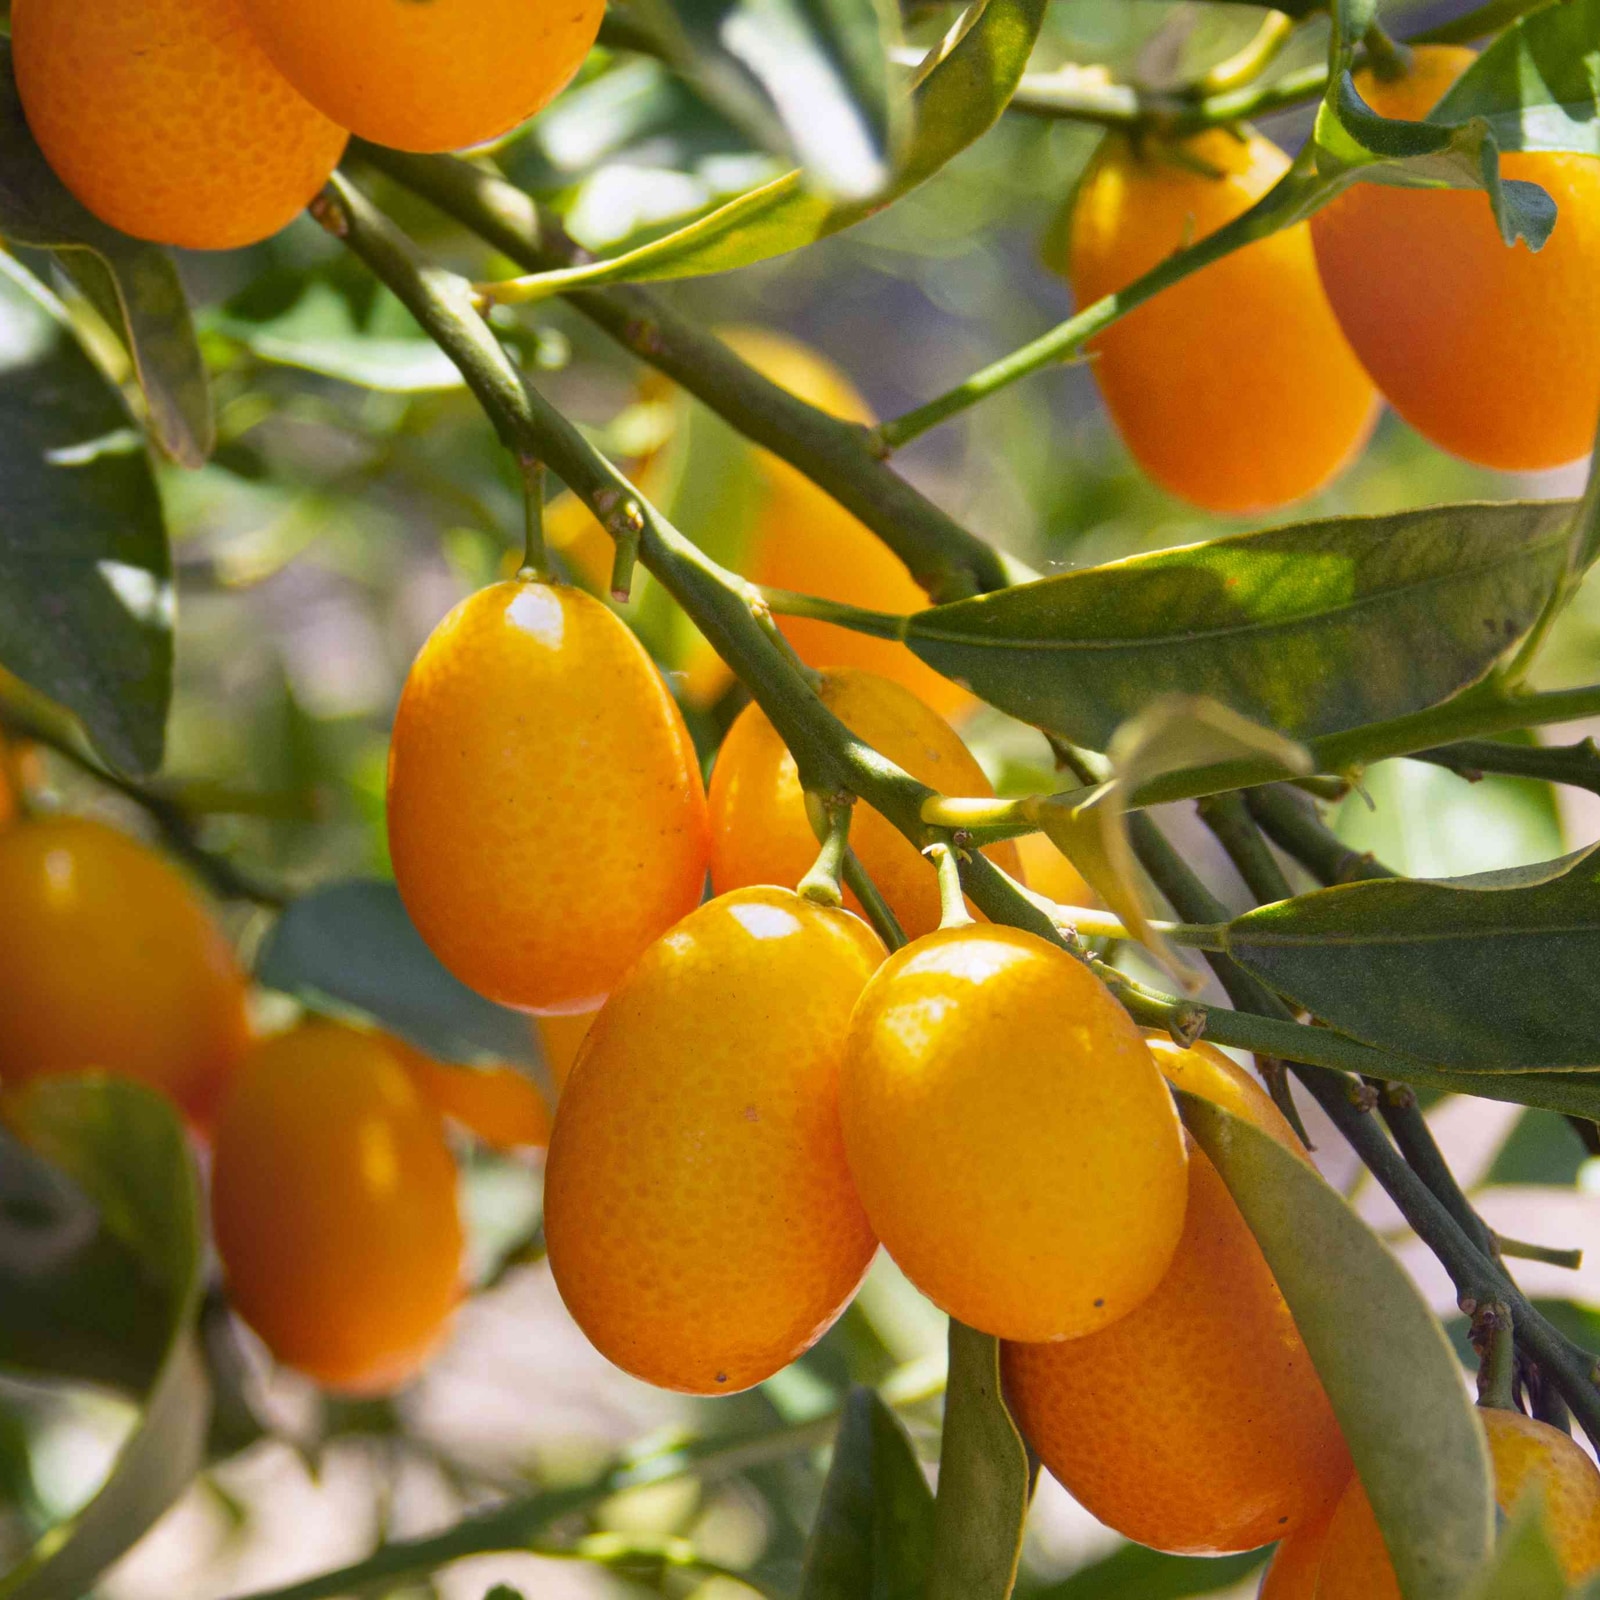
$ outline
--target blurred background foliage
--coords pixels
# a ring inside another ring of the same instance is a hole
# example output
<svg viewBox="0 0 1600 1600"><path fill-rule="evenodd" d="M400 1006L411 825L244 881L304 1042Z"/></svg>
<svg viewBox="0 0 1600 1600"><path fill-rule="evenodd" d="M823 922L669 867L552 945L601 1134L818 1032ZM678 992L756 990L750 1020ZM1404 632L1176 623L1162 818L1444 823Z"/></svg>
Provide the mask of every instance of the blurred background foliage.
<svg viewBox="0 0 1600 1600"><path fill-rule="evenodd" d="M214 382L219 448L200 471L160 468L180 593L178 680L165 775L202 819L206 844L296 888L386 870L382 807L388 720L415 649L455 599L514 566L521 544L521 491L514 469L456 374L392 299L306 219L260 248L181 261ZM619 1456L638 1480L549 1530L595 1559L483 1558L441 1576L440 1593L475 1597L503 1577L542 1597L662 1592L731 1600L746 1586L793 1593L824 1464L809 1426L835 1411L849 1382L889 1383L920 1446L935 1441L943 1320L881 1259L860 1299L814 1351L754 1393L706 1404L650 1392L606 1368L566 1320L537 1256L537 1171L519 1161L469 1150L463 1170L479 1295L430 1375L392 1403L333 1402L266 1368L215 1307L205 1323L221 1386L212 1471L104 1587L117 1600L236 1592L356 1558L380 1535L429 1531L494 1495L583 1480ZM1066 316L1071 297L1041 255L1098 135L1084 125L1015 114L888 212L806 250L726 276L663 286L669 302L701 323L778 329L835 362L881 418L908 409ZM1193 541L1253 524L1207 517L1162 494L1132 467L1079 364L1015 385L905 450L899 468L967 525L1046 572ZM598 49L577 85L494 155L506 173L556 211L579 244L608 254L656 235L781 169L771 156L648 55ZM687 531L736 556L761 505L747 446L645 373L557 300L496 317L547 393L620 460L654 462ZM1410 874L1441 875L1546 858L1596 836L1594 798L1522 779L1467 781L1437 767L1397 761L1373 770L1336 816L1345 839ZM1599 1241L1600 1166L1561 1117L1476 1102L1433 1108L1445 1149L1497 1228L1563 1245ZM115 1395L0 1378L0 1565L91 1492L133 1411ZM1084 62L1153 88L1187 80L1255 34L1259 10L1156 0L1056 0L1034 69ZM1025 1554L1023 1593L1079 1599L1252 1591L1251 1561L1179 1562L1122 1547L1046 1483ZM1363 458L1296 517L1576 491L1572 472L1521 480L1463 466L1386 414ZM962 728L1003 792L1056 787L1047 749L1033 732L981 709ZM739 698L695 690L690 634L638 602L641 630L686 696L697 738L708 757ZM441 261L480 280L512 271L413 197L386 187L380 199ZM1543 662L1544 686L1593 680L1600 665L1600 607L1592 584L1566 616ZM1600 1277L1528 1264L1523 1281L1588 1343L1600 1336ZM42 779L65 806L145 820L49 757ZM1168 818L1224 896L1242 905L1240 886L1186 814ZM556 502L551 526L580 580L583 519ZM672 1475L689 1438L740 1441L697 1473ZM907 39L925 45L950 23L949 7L909 6ZM1385 19L1402 36L1448 13L1439 5L1396 8ZM1297 34L1283 69L1320 60L1325 40L1314 23ZM1262 124L1286 148L1304 138L1310 112L1289 111ZM265 919L236 903L229 928L249 949ZM1320 1140L1331 1177L1355 1182L1333 1138ZM1451 1298L1418 1255L1417 1269L1442 1309ZM58 284L92 338L95 313ZM1398 1220L1372 1199L1372 1219L1399 1232Z"/></svg>

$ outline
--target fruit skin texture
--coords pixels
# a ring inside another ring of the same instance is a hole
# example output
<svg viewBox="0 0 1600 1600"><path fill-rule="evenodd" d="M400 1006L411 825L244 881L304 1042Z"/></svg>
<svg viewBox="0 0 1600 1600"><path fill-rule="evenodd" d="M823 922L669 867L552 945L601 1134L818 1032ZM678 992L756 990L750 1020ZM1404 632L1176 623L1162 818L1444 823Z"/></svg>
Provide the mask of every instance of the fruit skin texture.
<svg viewBox="0 0 1600 1600"><path fill-rule="evenodd" d="M856 1006L842 1078L841 1112L851 1170L873 1229L910 1280L941 1308L979 1330L1026 1342L1081 1337L1130 1313L1154 1290L1172 1258L1182 1232L1187 1185L1184 1141L1173 1102L1137 1028L1089 969L1053 945L1010 927L970 925L937 931L903 948L883 965Z"/></svg>
<svg viewBox="0 0 1600 1600"><path fill-rule="evenodd" d="M1345 340L1321 287L1307 227L1299 223L1205 267L1131 312L1091 342L1094 372L1112 419L1138 464L1165 489L1199 506L1221 512L1258 512L1284 506L1320 489L1356 456L1377 416L1374 388ZM1067 271L1080 308L1122 288L1184 246L1213 232L1259 199L1290 165L1284 152L1253 132L1242 142L1225 130L1211 130L1184 140L1181 153L1225 174L1216 179L1155 152L1137 156L1123 135L1109 134L1084 176L1073 203Z"/></svg>
<svg viewBox="0 0 1600 1600"><path fill-rule="evenodd" d="M1316 1600L1319 1576L1331 1518L1325 1518L1320 1525L1300 1530L1279 1544L1263 1576L1257 1600Z"/></svg>
<svg viewBox="0 0 1600 1600"><path fill-rule="evenodd" d="M1185 1228L1171 1265L1151 1296L1113 1326L1078 1340L1003 1346L1003 1374L1014 1417L1048 1469L1088 1511L1129 1539L1175 1554L1212 1555L1253 1549L1303 1527L1325 1523L1352 1469L1340 1430L1294 1322L1257 1243L1209 1157L1190 1142ZM1151 1041L1152 1055L1170 1081L1241 1116L1304 1158L1305 1152L1272 1100L1240 1067L1207 1045L1184 1050L1163 1039Z"/></svg>
<svg viewBox="0 0 1600 1600"><path fill-rule="evenodd" d="M245 982L228 943L187 881L160 856L133 839L96 821L64 817L18 824L0 836L0 1079L11 1090L39 1077L98 1069L137 1079L169 1094L198 1125L207 1124L223 1086L249 1045Z"/></svg>
<svg viewBox="0 0 1600 1600"><path fill-rule="evenodd" d="M1310 219L1322 281L1347 336L1388 401L1405 420L1440 447L1486 467L1522 471L1558 466L1588 453L1600 404L1600 159L1572 153L1508 152L1500 157L1503 177L1533 181L1547 190L1559 209L1554 231L1537 255L1523 243L1505 247L1484 193L1467 190L1422 191L1359 183ZM1364 69L1355 75L1356 89L1370 105L1387 117L1420 121L1471 62L1474 52L1460 47L1423 45L1413 51L1413 70L1401 81L1383 82Z"/></svg>
<svg viewBox="0 0 1600 1600"><path fill-rule="evenodd" d="M483 143L510 131L548 103L574 76L594 42L604 8L602 0L562 0L532 5L526 0L352 0L238 0L267 54L304 96L335 121L373 142L411 151L446 151Z"/></svg>
<svg viewBox="0 0 1600 1600"><path fill-rule="evenodd" d="M510 1066L480 1067L439 1062L395 1037L386 1035L385 1042L406 1069L419 1093L442 1117L459 1124L481 1142L497 1150L548 1146L551 1115L537 1086L521 1072Z"/></svg>
<svg viewBox="0 0 1600 1600"><path fill-rule="evenodd" d="M211 1208L214 1234L233 1305L280 1360L331 1388L358 1394L388 1391L413 1376L443 1336L458 1298L462 1232L457 1209L455 1169L438 1114L423 1098L385 1037L329 1022L312 1022L257 1044L230 1088L215 1134Z"/></svg>
<svg viewBox="0 0 1600 1600"><path fill-rule="evenodd" d="M700 900L709 851L704 791L692 743L677 707L641 644L603 605L576 589L513 579L490 586L460 603L435 629L411 668L396 713L389 760L388 833L397 886L421 934L455 976L492 999L534 1012L593 1009L643 948Z"/></svg>
<svg viewBox="0 0 1600 1600"><path fill-rule="evenodd" d="M851 1007L885 952L870 928L848 913L811 904L785 889L753 888L722 896L695 911L647 951L597 1016L560 1099L546 1171L545 1222L551 1270L568 1309L596 1347L622 1369L660 1387L698 1394L732 1393L762 1381L809 1347L842 1311L870 1263L876 1244L849 1177L838 1124L838 1073Z"/></svg>
<svg viewBox="0 0 1600 1600"><path fill-rule="evenodd" d="M712 840L712 881L715 892L761 883L795 886L819 853L794 759L761 708L753 702L735 719L718 756L709 787ZM949 795L989 797L994 792L978 763L953 729L898 682L860 670L838 669L825 673L817 690L824 703L856 735L920 781ZM850 832L852 846L910 938L935 930L940 920L937 872L898 829L865 803L856 805ZM1013 877L1021 872L1014 847L1008 841L984 852ZM846 889L845 904L860 913L859 901Z"/></svg>
<svg viewBox="0 0 1600 1600"><path fill-rule="evenodd" d="M138 237L195 249L224 249L255 243L285 227L318 192L343 153L347 133L310 105L273 66L251 32L238 0L14 0L11 21L16 81L30 128L57 176L101 220Z"/></svg>
<svg viewBox="0 0 1600 1600"><path fill-rule="evenodd" d="M1501 1511L1509 1515L1526 1489L1536 1481L1543 1491L1547 1536L1568 1580L1575 1584L1600 1570L1600 1472L1571 1438L1558 1430L1519 1413L1483 1407L1478 1414L1485 1427L1495 1478L1495 1499ZM1359 1479L1352 1476L1330 1523L1315 1600L1400 1600L1400 1591L1379 1528Z"/></svg>
<svg viewBox="0 0 1600 1600"><path fill-rule="evenodd" d="M534 1023L544 1061L558 1094L564 1087L583 1042L594 1020L595 1012L580 1012L570 1014L537 1017Z"/></svg>

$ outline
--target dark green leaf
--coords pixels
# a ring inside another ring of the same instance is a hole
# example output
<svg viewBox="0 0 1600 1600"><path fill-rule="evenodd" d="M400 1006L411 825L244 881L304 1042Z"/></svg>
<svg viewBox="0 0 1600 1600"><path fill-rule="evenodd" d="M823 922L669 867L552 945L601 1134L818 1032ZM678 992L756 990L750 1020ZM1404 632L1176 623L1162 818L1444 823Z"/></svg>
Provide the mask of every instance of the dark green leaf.
<svg viewBox="0 0 1600 1600"><path fill-rule="evenodd" d="M1563 1570L1552 1548L1545 1525L1543 1498L1536 1483L1522 1496L1502 1534L1491 1567L1469 1591L1469 1600L1567 1600L1569 1591Z"/></svg>
<svg viewBox="0 0 1600 1600"><path fill-rule="evenodd" d="M1179 1091L1178 1098L1188 1130L1220 1171L1274 1273L1334 1409L1388 1546L1405 1600L1458 1600L1489 1554L1495 1525L1488 1452L1448 1339L1406 1272L1334 1189L1278 1141L1202 1098Z"/></svg>
<svg viewBox="0 0 1600 1600"><path fill-rule="evenodd" d="M932 1545L934 1502L907 1435L895 1416L872 1390L858 1387L847 1396L819 1511L808 1544L799 1600L923 1600Z"/></svg>
<svg viewBox="0 0 1600 1600"><path fill-rule="evenodd" d="M890 180L902 128L904 100L891 83L888 54L898 34L898 8L862 0L651 0L640 7L672 60L701 93L765 147L796 159L815 189L846 200L864 201L878 194Z"/></svg>
<svg viewBox="0 0 1600 1600"><path fill-rule="evenodd" d="M1001 1390L998 1340L952 1320L949 1331L949 1365L935 1515L932 1570L927 1593L930 1600L1006 1600L1014 1586L1031 1489L1031 1472L1027 1451L1005 1405Z"/></svg>
<svg viewBox="0 0 1600 1600"><path fill-rule="evenodd" d="M806 188L798 170L743 195L684 228L621 256L524 279L525 298L541 298L585 285L678 278L730 270L792 251L858 222L921 183L992 126L1002 112L1024 70L1046 10L1045 0L981 0L960 38L923 75L910 96L914 133L887 192L868 203L837 204Z"/></svg>
<svg viewBox="0 0 1600 1600"><path fill-rule="evenodd" d="M160 764L171 685L173 591L166 533L151 467L122 400L79 346L53 297L9 257L0 252L0 665L77 715L100 752L117 767L147 772Z"/></svg>
<svg viewBox="0 0 1600 1600"><path fill-rule="evenodd" d="M1233 1588L1264 1566L1265 1556L1259 1551L1230 1556L1207 1558L1168 1555L1136 1544L1125 1544L1097 1562L1030 1594L1029 1600L1184 1600Z"/></svg>
<svg viewBox="0 0 1600 1600"><path fill-rule="evenodd" d="M153 431L162 448L181 465L200 466L212 450L214 431L207 380L182 286L170 256L157 246L130 238L93 217L56 178L29 132L13 79L9 41L0 40L0 236L16 245L50 248L127 346L148 404Z"/></svg>
<svg viewBox="0 0 1600 1600"><path fill-rule="evenodd" d="M23 1561L0 1580L3 1600L75 1600L167 1510L202 1466L211 1400L195 1331L203 1262L199 1191L182 1123L170 1103L150 1089L112 1077L92 1075L43 1080L16 1101L11 1113L28 1144L59 1167L91 1199L109 1233L132 1251L162 1296L167 1320L166 1349L139 1422L98 1493L70 1522L52 1529Z"/></svg>
<svg viewBox="0 0 1600 1600"><path fill-rule="evenodd" d="M1533 622L1565 563L1571 507L1565 503L1448 505L1381 517L1340 518L1231 537L1048 578L917 613L906 621L903 637L918 655L1003 710L1095 749L1104 749L1116 727L1164 693L1204 694L1253 721L1297 738L1313 737L1395 717L1438 703L1478 679Z"/></svg>
<svg viewBox="0 0 1600 1600"><path fill-rule="evenodd" d="M1248 913L1229 926L1227 948L1248 970L1337 1029L1363 1042L1459 1070L1529 1071L1600 1066L1600 896L1600 857L1586 853L1535 869L1442 881L1378 880L1326 889Z"/></svg>
<svg viewBox="0 0 1600 1600"><path fill-rule="evenodd" d="M1497 38L1451 88L1427 118L1431 124L1460 124L1479 117L1488 123L1501 150L1574 151L1600 155L1600 0L1560 0L1518 20Z"/></svg>
<svg viewBox="0 0 1600 1600"><path fill-rule="evenodd" d="M356 1013L379 1023L439 1060L470 1063L506 1060L528 1063L538 1058L531 1027L524 1015L484 999L459 981L439 963L412 924L392 883L348 880L292 901L262 945L255 975L262 984L298 996L316 1008Z"/></svg>

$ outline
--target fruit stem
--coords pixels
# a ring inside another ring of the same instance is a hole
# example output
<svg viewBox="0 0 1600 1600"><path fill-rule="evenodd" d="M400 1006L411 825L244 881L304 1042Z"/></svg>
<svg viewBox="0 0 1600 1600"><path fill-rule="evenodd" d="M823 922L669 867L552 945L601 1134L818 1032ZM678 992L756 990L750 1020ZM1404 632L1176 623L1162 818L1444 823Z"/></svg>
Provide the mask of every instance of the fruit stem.
<svg viewBox="0 0 1600 1600"><path fill-rule="evenodd" d="M847 794L824 796L808 790L805 794L805 805L808 819L821 844L816 860L797 885L797 893L803 898L821 905L838 908L843 902L840 878L848 848L849 829L853 810L852 797Z"/></svg>
<svg viewBox="0 0 1600 1600"><path fill-rule="evenodd" d="M1516 1410L1516 1372L1514 1331L1511 1309L1502 1301L1495 1300L1479 1305L1473 1310L1469 1339L1481 1358L1477 1377L1478 1403L1485 1408Z"/></svg>
<svg viewBox="0 0 1600 1600"><path fill-rule="evenodd" d="M1496 1233L1492 1236L1496 1247L1501 1256L1534 1261L1574 1271L1581 1269L1584 1253L1581 1248L1565 1248L1545 1246L1512 1238Z"/></svg>
<svg viewBox="0 0 1600 1600"><path fill-rule="evenodd" d="M974 919L967 909L960 875L958 854L948 842L937 841L926 847L924 853L933 861L938 873L941 908L940 929L957 928L974 924Z"/></svg>
<svg viewBox="0 0 1600 1600"><path fill-rule="evenodd" d="M1193 91L1197 96L1216 94L1240 88L1254 81L1279 54L1292 35L1295 21L1282 11L1268 10L1255 36L1231 56L1216 63L1194 82Z"/></svg>
<svg viewBox="0 0 1600 1600"><path fill-rule="evenodd" d="M1413 52L1409 47L1394 40L1375 20L1368 28L1363 41L1368 64L1377 80L1385 82L1393 82L1404 78L1411 71Z"/></svg>
<svg viewBox="0 0 1600 1600"><path fill-rule="evenodd" d="M547 582L550 576L544 529L545 469L541 460L530 454L523 452L518 454L517 462L523 490L524 512L524 559L517 576L525 580Z"/></svg>

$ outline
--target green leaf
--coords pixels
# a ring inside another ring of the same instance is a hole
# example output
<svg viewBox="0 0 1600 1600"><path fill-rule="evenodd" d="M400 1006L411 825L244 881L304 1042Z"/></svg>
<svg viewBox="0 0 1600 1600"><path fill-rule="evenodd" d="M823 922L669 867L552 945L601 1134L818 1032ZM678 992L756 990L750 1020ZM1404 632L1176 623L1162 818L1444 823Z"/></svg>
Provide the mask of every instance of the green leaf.
<svg viewBox="0 0 1600 1600"><path fill-rule="evenodd" d="M157 246L126 236L95 218L66 190L49 166L27 127L14 81L9 41L0 40L0 236L15 245L51 249L128 349L149 407L152 430L163 450L181 465L197 467L205 461L215 440L207 377L180 279L169 255Z"/></svg>
<svg viewBox="0 0 1600 1600"><path fill-rule="evenodd" d="M844 200L865 201L875 196L889 183L903 132L905 101L891 81L888 52L898 37L898 9L869 0L651 0L640 6L673 63L704 97L750 133L760 145L798 160L812 188Z"/></svg>
<svg viewBox="0 0 1600 1600"><path fill-rule="evenodd" d="M161 1095L132 1082L101 1075L43 1080L17 1099L10 1113L27 1143L63 1170L93 1201L107 1229L133 1252L163 1297L167 1318L167 1347L138 1425L123 1447L109 1477L94 1498L68 1522L50 1530L23 1561L0 1579L2 1600L75 1600L168 1509L202 1466L210 1409L209 1385L194 1329L203 1281L199 1191L184 1130L175 1110Z"/></svg>
<svg viewBox="0 0 1600 1600"><path fill-rule="evenodd" d="M1480 118L1454 125L1386 119L1373 112L1359 96L1348 71L1336 77L1319 111L1314 130L1316 165L1319 176L1340 185L1359 181L1406 187L1484 189L1506 245L1522 237L1534 251L1542 247L1555 223L1556 208L1552 199L1538 184L1500 177L1499 147L1488 123Z"/></svg>
<svg viewBox="0 0 1600 1600"><path fill-rule="evenodd" d="M1447 505L1386 516L1331 519L1240 535L1059 575L916 613L901 624L904 641L929 664L1014 716L1095 749L1104 749L1118 725L1164 693L1201 694L1262 725L1296 738L1314 737L1396 717L1439 703L1478 679L1534 621L1565 565L1571 505L1563 502Z"/></svg>
<svg viewBox="0 0 1600 1600"><path fill-rule="evenodd" d="M160 765L171 688L173 590L166 532L151 466L121 398L77 343L56 300L12 259L0 252L0 665L77 715L102 756L118 767L144 772Z"/></svg>
<svg viewBox="0 0 1600 1600"><path fill-rule="evenodd" d="M1449 1341L1406 1272L1334 1189L1280 1143L1202 1097L1177 1092L1188 1131L1218 1168L1280 1286L1331 1402L1390 1552L1405 1600L1457 1600L1489 1555L1495 1527L1489 1454Z"/></svg>
<svg viewBox="0 0 1600 1600"><path fill-rule="evenodd" d="M857 1386L847 1397L818 1514L808 1544L799 1600L923 1600L932 1545L934 1501L906 1433L896 1417L873 1391Z"/></svg>
<svg viewBox="0 0 1600 1600"><path fill-rule="evenodd" d="M1573 151L1600 155L1600 0L1560 0L1514 22L1491 44L1453 86L1429 115L1428 122L1449 125L1480 118L1488 124L1501 150Z"/></svg>
<svg viewBox="0 0 1600 1600"><path fill-rule="evenodd" d="M1046 9L1046 0L975 0L960 26L925 66L911 96L911 116L915 132L891 183L874 201L839 204L807 188L798 169L750 191L683 228L618 257L521 279L515 298L538 299L587 285L668 279L726 271L784 254L857 223L920 184L992 126L1003 110L1025 68Z"/></svg>
<svg viewBox="0 0 1600 1600"><path fill-rule="evenodd" d="M998 1340L952 1320L949 1330L949 1360L928 1600L1006 1600L1014 1585L1032 1485L1032 1474L1026 1448L1005 1405L1001 1389Z"/></svg>
<svg viewBox="0 0 1600 1600"><path fill-rule="evenodd" d="M1600 1067L1600 986L1593 981L1600 959L1600 858L1591 851L1533 868L1447 880L1377 880L1338 886L1258 909L1235 920L1227 929L1226 948L1247 970L1333 1027L1365 1043L1459 1070L1515 1072Z"/></svg>
<svg viewBox="0 0 1600 1600"><path fill-rule="evenodd" d="M1552 1548L1545 1523L1543 1497L1535 1482L1520 1499L1500 1538L1491 1567L1471 1589L1467 1600L1567 1600L1569 1589L1560 1563Z"/></svg>
<svg viewBox="0 0 1600 1600"><path fill-rule="evenodd" d="M1264 1567L1265 1555L1258 1551L1222 1557L1193 1557L1169 1555L1135 1544L1125 1544L1101 1559L1063 1579L1031 1593L1030 1600L1185 1600L1233 1588Z"/></svg>
<svg viewBox="0 0 1600 1600"><path fill-rule="evenodd" d="M407 915L395 886L388 882L351 880L326 887L292 901L264 941L256 962L256 978L263 985L297 996L316 1009L356 1014L394 1032L438 1060L471 1064L497 1061L532 1062L538 1059L531 1026L524 1015L484 999L449 973L429 949Z"/></svg>

